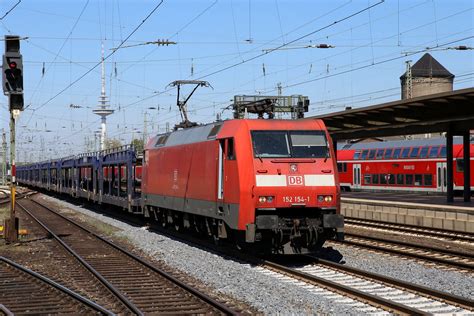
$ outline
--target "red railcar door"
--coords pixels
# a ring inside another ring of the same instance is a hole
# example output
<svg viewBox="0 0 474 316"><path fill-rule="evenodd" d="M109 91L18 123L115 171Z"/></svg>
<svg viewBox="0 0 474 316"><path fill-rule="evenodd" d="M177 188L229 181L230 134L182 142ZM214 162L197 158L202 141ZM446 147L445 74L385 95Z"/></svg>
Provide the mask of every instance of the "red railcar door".
<svg viewBox="0 0 474 316"><path fill-rule="evenodd" d="M439 192L446 192L447 190L447 163L443 162L439 162L438 161L436 170L437 174L436 173L437 181L437 189L435 189Z"/></svg>

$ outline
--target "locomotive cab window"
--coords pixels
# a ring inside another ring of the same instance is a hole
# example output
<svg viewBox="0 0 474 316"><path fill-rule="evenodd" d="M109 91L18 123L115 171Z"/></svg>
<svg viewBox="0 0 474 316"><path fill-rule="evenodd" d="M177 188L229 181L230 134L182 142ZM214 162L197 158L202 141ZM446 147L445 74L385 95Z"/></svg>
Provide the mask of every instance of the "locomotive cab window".
<svg viewBox="0 0 474 316"><path fill-rule="evenodd" d="M328 146L325 133L321 131L251 131L254 154L255 157L260 158L283 158L287 157L298 158L324 158L329 156Z"/></svg>

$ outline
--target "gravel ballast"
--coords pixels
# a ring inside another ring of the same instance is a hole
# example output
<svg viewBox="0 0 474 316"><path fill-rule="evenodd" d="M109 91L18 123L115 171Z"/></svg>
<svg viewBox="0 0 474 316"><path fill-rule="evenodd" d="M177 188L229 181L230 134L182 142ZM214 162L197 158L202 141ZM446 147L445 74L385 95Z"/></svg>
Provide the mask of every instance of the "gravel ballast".
<svg viewBox="0 0 474 316"><path fill-rule="evenodd" d="M290 280L281 280L270 273L266 273L260 268L230 260L215 254L140 228L116 220L60 200L45 196L44 199L81 213L120 229L115 235L119 237L126 237L134 246L147 254L154 259L162 261L174 268L188 274L214 289L216 293L222 293L236 298L247 303L265 314L346 314L360 315L374 310L364 308L363 304L355 302L324 290L319 290L309 286L303 287ZM473 297L474 279L465 274L428 268L419 264L391 257L376 255L365 251L356 253L343 249L341 245L341 251L347 264L353 266L398 278L408 279L409 281L468 297Z"/></svg>

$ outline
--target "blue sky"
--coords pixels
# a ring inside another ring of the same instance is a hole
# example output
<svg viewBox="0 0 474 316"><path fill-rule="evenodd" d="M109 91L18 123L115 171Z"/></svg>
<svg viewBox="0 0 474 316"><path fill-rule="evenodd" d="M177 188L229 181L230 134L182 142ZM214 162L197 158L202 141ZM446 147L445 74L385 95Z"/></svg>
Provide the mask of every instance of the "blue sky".
<svg viewBox="0 0 474 316"><path fill-rule="evenodd" d="M310 115L342 110L346 106L359 107L400 99L399 77L405 70L405 60L417 61L427 50L455 76L455 90L474 86L474 50L462 51L447 49L459 45L474 46L474 2L466 0L427 0L358 1L336 0L332 1L298 0L165 0L137 30L133 32L161 1L93 0L53 1L23 0L0 21L2 33L22 36L21 50L24 58L24 82L26 110L22 113L17 126L19 160L36 160L82 152L93 145L94 134L99 128L99 118L91 112L97 105L100 92L100 67L91 70L100 59L101 41L105 44L106 56L132 33L123 46L106 60L107 91L114 114L108 117L108 136L126 143L133 137L141 137L146 114L148 134L160 132L180 121L176 105L176 90L166 86L171 82L180 79L208 80L213 88L199 88L189 103L190 119L202 123L212 122L221 111L224 118L230 118L233 114L225 109L234 95L277 94L277 84L281 83L283 95L307 95L311 101ZM7 97L1 100L0 123L8 131ZM8 0L0 2L0 15L7 13L19 0ZM178 43L170 46L138 45L160 39L167 39ZM330 44L334 49L303 48L315 44ZM284 46L265 54L265 50Z"/></svg>

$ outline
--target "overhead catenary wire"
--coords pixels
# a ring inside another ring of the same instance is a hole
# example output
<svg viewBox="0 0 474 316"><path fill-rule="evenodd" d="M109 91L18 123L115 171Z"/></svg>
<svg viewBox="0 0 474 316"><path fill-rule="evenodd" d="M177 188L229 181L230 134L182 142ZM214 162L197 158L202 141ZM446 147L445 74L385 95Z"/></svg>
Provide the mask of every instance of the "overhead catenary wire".
<svg viewBox="0 0 474 316"><path fill-rule="evenodd" d="M78 82L99 66L100 66L102 61L100 60L91 68L68 85L46 101L34 109L37 110L43 107L48 104L53 100L66 91ZM164 0L161 0L148 14L131 32L119 45L116 50L114 50L104 57L104 60L106 60L111 56L116 53L133 34L151 17L156 10L160 7ZM29 105L26 107L25 108L29 107Z"/></svg>

